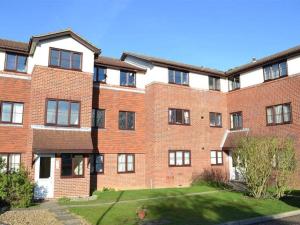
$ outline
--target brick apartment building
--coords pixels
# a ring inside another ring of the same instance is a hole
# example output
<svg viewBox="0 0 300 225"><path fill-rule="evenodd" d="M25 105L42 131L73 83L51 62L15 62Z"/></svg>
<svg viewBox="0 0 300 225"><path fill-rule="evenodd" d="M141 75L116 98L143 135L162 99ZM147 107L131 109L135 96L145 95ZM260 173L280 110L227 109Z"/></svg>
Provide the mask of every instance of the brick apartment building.
<svg viewBox="0 0 300 225"><path fill-rule="evenodd" d="M101 50L70 30L31 37L28 43L0 39L0 157L7 162L6 170L18 169L22 165L27 168L36 184L35 198L49 198L67 196L89 196L92 190L108 187L122 189L171 187L188 185L205 171L218 170L230 179L238 179L238 172L235 167L231 155L237 137L248 135L270 135L291 136L295 138L298 159L300 159L300 46L252 62L225 72L127 52L123 53L120 60L101 56ZM295 180L300 187L300 174L298 170Z"/></svg>

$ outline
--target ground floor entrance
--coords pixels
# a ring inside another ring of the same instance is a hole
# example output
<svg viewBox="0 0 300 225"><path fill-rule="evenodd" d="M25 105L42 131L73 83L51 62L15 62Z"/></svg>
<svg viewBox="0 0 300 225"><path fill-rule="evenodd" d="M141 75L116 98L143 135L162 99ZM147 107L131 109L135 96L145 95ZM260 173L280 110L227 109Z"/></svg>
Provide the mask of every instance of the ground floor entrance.
<svg viewBox="0 0 300 225"><path fill-rule="evenodd" d="M233 156L233 152L231 149L229 152L228 158L229 156L228 160L229 164L229 176L230 180L235 181L243 181L243 178L240 170L237 166L237 164L236 160Z"/></svg>
<svg viewBox="0 0 300 225"><path fill-rule="evenodd" d="M36 184L34 192L34 197L37 199L53 198L54 196L54 180L55 158L55 154L37 154L34 156L35 174L35 182Z"/></svg>

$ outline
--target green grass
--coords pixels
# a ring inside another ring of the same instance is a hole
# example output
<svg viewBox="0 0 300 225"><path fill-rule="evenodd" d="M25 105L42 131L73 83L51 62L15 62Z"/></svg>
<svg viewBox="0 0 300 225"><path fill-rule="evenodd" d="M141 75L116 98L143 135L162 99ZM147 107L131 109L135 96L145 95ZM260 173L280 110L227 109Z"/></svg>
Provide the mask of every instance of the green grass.
<svg viewBox="0 0 300 225"><path fill-rule="evenodd" d="M71 212L80 215L92 224L99 225L135 225L139 223L136 214L137 208L143 205L148 209L147 220L160 220L169 221L169 225L180 225L178 224L194 225L198 224L205 225L217 224L223 222L279 213L298 209L300 205L299 199L289 198L282 200L258 200L251 198L245 196L241 193L226 191L194 196L182 196L177 198L161 199L133 202L110 204L99 206L84 207L79 205L75 207L69 208ZM97 193L100 199L94 201L75 203L78 204L92 204L104 202L110 202L119 198L119 201L136 199L150 197L181 195L189 193L209 191L215 189L207 186L196 186L188 188L127 191ZM74 204L68 202L65 204Z"/></svg>

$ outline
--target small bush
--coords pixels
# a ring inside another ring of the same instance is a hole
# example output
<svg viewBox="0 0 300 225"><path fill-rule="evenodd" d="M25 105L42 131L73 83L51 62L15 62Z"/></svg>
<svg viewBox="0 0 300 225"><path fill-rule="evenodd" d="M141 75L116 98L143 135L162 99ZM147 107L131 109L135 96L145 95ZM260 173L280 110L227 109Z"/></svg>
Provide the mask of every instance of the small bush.
<svg viewBox="0 0 300 225"><path fill-rule="evenodd" d="M115 191L115 189L114 188L104 187L103 188L101 191L102 192L106 192Z"/></svg>
<svg viewBox="0 0 300 225"><path fill-rule="evenodd" d="M26 170L21 167L19 171L12 172L8 173L1 172L0 175L0 200L5 203L12 207L17 208L28 207L32 204L34 184L30 181L30 179Z"/></svg>
<svg viewBox="0 0 300 225"><path fill-rule="evenodd" d="M72 200L70 198L66 197L61 197L63 198L59 198L58 202L61 204L65 204L70 202Z"/></svg>
<svg viewBox="0 0 300 225"><path fill-rule="evenodd" d="M205 169L201 174L193 178L192 186L193 185L205 185L214 187L218 188L227 189L231 188L227 184L226 182L227 180L226 176L222 170L218 169Z"/></svg>

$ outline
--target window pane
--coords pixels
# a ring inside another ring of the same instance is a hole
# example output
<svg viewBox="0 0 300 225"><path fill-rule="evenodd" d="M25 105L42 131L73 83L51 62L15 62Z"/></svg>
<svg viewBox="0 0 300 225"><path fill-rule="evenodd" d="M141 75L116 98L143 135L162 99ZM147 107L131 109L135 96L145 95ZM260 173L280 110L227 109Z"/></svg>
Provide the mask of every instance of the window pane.
<svg viewBox="0 0 300 225"><path fill-rule="evenodd" d="M264 70L264 74L265 80L269 80L271 78L271 74L270 67L265 67Z"/></svg>
<svg viewBox="0 0 300 225"><path fill-rule="evenodd" d="M176 151L176 165L183 165L183 152L181 151Z"/></svg>
<svg viewBox="0 0 300 225"><path fill-rule="evenodd" d="M175 80L174 77L175 79L174 72L173 70L169 70L169 83L175 83Z"/></svg>
<svg viewBox="0 0 300 225"><path fill-rule="evenodd" d="M127 155L127 171L131 172L134 171L134 156L132 155Z"/></svg>
<svg viewBox="0 0 300 225"><path fill-rule="evenodd" d="M105 82L106 78L106 69L99 67L97 69L97 81L100 82Z"/></svg>
<svg viewBox="0 0 300 225"><path fill-rule="evenodd" d="M65 51L61 51L61 67L64 68L70 69L71 67L71 52Z"/></svg>
<svg viewBox="0 0 300 225"><path fill-rule="evenodd" d="M50 65L55 66L59 66L59 51L54 49L51 49L50 52Z"/></svg>
<svg viewBox="0 0 300 225"><path fill-rule="evenodd" d="M283 105L283 116L284 122L290 122L291 120L291 116L290 105Z"/></svg>
<svg viewBox="0 0 300 225"><path fill-rule="evenodd" d="M126 129L126 112L119 112L119 128L122 129Z"/></svg>
<svg viewBox="0 0 300 225"><path fill-rule="evenodd" d="M283 122L282 113L282 105L278 105L280 106L275 106L275 123L281 123Z"/></svg>
<svg viewBox="0 0 300 225"><path fill-rule="evenodd" d="M72 56L72 68L75 69L81 69L81 54L75 53L73 53Z"/></svg>
<svg viewBox="0 0 300 225"><path fill-rule="evenodd" d="M95 171L95 155L94 154L90 154L89 157L90 170L90 174L93 174Z"/></svg>
<svg viewBox="0 0 300 225"><path fill-rule="evenodd" d="M211 151L210 156L211 154L211 164L216 164L217 163L217 159L215 158L217 158L216 151Z"/></svg>
<svg viewBox="0 0 300 225"><path fill-rule="evenodd" d="M176 123L182 124L183 122L183 110L177 109L176 112Z"/></svg>
<svg viewBox="0 0 300 225"><path fill-rule="evenodd" d="M215 115L215 113L210 112L209 117L210 115L210 126L216 126Z"/></svg>
<svg viewBox="0 0 300 225"><path fill-rule="evenodd" d="M0 171L1 172L7 172L7 168L8 156L7 154L0 154L0 159L3 166L3 167Z"/></svg>
<svg viewBox="0 0 300 225"><path fill-rule="evenodd" d="M72 174L72 158L71 154L62 154L61 157L62 162L61 175L64 176L71 176Z"/></svg>
<svg viewBox="0 0 300 225"><path fill-rule="evenodd" d="M95 158L96 162L96 172L101 172L99 173L103 172L103 166L104 168L103 159L103 155L96 155L96 160Z"/></svg>
<svg viewBox="0 0 300 225"><path fill-rule="evenodd" d="M11 122L11 118L12 120L11 115L12 107L12 103L3 103L2 106L2 110L1 121L4 122Z"/></svg>
<svg viewBox="0 0 300 225"><path fill-rule="evenodd" d="M22 123L23 115L23 104L19 103L14 103L13 108L13 115L12 122L15 123Z"/></svg>
<svg viewBox="0 0 300 225"><path fill-rule="evenodd" d="M190 122L190 118L189 111L184 111L184 122L185 124L189 124Z"/></svg>
<svg viewBox="0 0 300 225"><path fill-rule="evenodd" d="M215 78L215 90L220 90L220 78Z"/></svg>
<svg viewBox="0 0 300 225"><path fill-rule="evenodd" d="M79 107L80 109L79 103L71 103L70 121L70 125L78 125L79 123Z"/></svg>
<svg viewBox="0 0 300 225"><path fill-rule="evenodd" d="M20 167L21 159L21 158L20 154L10 154L9 157L9 170L12 171L18 171Z"/></svg>
<svg viewBox="0 0 300 225"><path fill-rule="evenodd" d="M97 111L96 118L96 127L103 128L104 128L105 124L104 126L105 122L105 110L95 110Z"/></svg>
<svg viewBox="0 0 300 225"><path fill-rule="evenodd" d="M133 73L127 73L128 75L128 86L135 86L135 74Z"/></svg>
<svg viewBox="0 0 300 225"><path fill-rule="evenodd" d="M183 72L182 75L182 84L184 84L188 85L189 82L188 77L188 73Z"/></svg>
<svg viewBox="0 0 300 225"><path fill-rule="evenodd" d="M122 86L126 86L127 84L127 73L123 71L121 71L120 74L120 85Z"/></svg>
<svg viewBox="0 0 300 225"><path fill-rule="evenodd" d="M39 178L48 178L50 177L51 165L51 157L40 157L40 169Z"/></svg>
<svg viewBox="0 0 300 225"><path fill-rule="evenodd" d="M273 78L278 78L279 76L279 65L278 64L274 64L273 66L272 64L272 68Z"/></svg>
<svg viewBox="0 0 300 225"><path fill-rule="evenodd" d="M216 123L216 126L222 126L222 119L221 114L217 113L216 116L216 121L215 119Z"/></svg>
<svg viewBox="0 0 300 225"><path fill-rule="evenodd" d="M214 82L214 78L213 77L209 77L209 88L210 90L214 90L215 88Z"/></svg>
<svg viewBox="0 0 300 225"><path fill-rule="evenodd" d="M181 78L182 72L178 71L175 71L175 83L177 84L181 84L182 82Z"/></svg>
<svg viewBox="0 0 300 225"><path fill-rule="evenodd" d="M55 101L48 101L47 106L47 123L51 124L55 124L56 122L56 112L57 102Z"/></svg>
<svg viewBox="0 0 300 225"><path fill-rule="evenodd" d="M271 108L267 108L267 122L268 124L272 124L274 122L273 119L273 107L269 107Z"/></svg>
<svg viewBox="0 0 300 225"><path fill-rule="evenodd" d="M175 152L169 152L169 164L171 165L175 165Z"/></svg>
<svg viewBox="0 0 300 225"><path fill-rule="evenodd" d="M184 152L184 163L185 165L189 165L190 163L190 152Z"/></svg>
<svg viewBox="0 0 300 225"><path fill-rule="evenodd" d="M6 64L5 68L8 70L16 70L16 62L17 58L16 60L17 56L14 54L7 54L6 60Z"/></svg>
<svg viewBox="0 0 300 225"><path fill-rule="evenodd" d="M134 129L135 127L135 113L133 112L128 112L127 115L127 129Z"/></svg>
<svg viewBox="0 0 300 225"><path fill-rule="evenodd" d="M82 176L83 174L83 161L84 159L82 155L76 155L73 157L74 169L74 175L77 176Z"/></svg>
<svg viewBox="0 0 300 225"><path fill-rule="evenodd" d="M287 67L286 62L283 62L279 64L280 74L280 76L286 76L287 74Z"/></svg>
<svg viewBox="0 0 300 225"><path fill-rule="evenodd" d="M69 103L65 101L59 101L58 104L58 111L57 124L62 125L68 125L68 121L69 117L68 113L69 107Z"/></svg>
<svg viewBox="0 0 300 225"><path fill-rule="evenodd" d="M19 55L18 57L17 64L17 71L22 72L26 72L26 64L27 58L28 57Z"/></svg>
<svg viewBox="0 0 300 225"><path fill-rule="evenodd" d="M176 123L176 110L172 109L169 109L169 122L172 123Z"/></svg>
<svg viewBox="0 0 300 225"><path fill-rule="evenodd" d="M93 80L95 82L97 82L97 71L98 71L97 67L94 67Z"/></svg>
<svg viewBox="0 0 300 225"><path fill-rule="evenodd" d="M218 164L222 164L223 163L222 152L218 151L217 153L218 161L217 159L218 163Z"/></svg>
<svg viewBox="0 0 300 225"><path fill-rule="evenodd" d="M126 155L124 154L120 154L122 155L118 155L118 172L125 172L126 170L126 164L125 166L126 160Z"/></svg>

